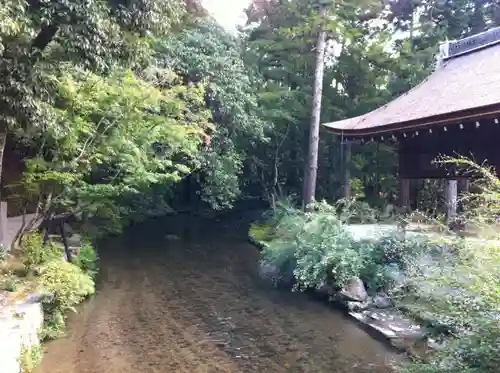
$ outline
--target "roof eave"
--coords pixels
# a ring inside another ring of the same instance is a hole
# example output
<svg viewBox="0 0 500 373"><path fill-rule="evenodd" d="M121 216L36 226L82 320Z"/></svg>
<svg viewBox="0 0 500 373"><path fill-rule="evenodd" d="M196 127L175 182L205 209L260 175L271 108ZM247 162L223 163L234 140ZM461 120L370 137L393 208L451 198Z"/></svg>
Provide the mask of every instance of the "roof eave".
<svg viewBox="0 0 500 373"><path fill-rule="evenodd" d="M464 121L479 119L483 119L498 116L500 117L500 103L444 114L407 121L381 125L371 127L355 129L351 129L339 127L335 127L335 122L321 124L330 132L339 135L354 137L361 137L366 136L381 135L393 132L402 132L417 129L422 127L441 126L452 124L458 124Z"/></svg>

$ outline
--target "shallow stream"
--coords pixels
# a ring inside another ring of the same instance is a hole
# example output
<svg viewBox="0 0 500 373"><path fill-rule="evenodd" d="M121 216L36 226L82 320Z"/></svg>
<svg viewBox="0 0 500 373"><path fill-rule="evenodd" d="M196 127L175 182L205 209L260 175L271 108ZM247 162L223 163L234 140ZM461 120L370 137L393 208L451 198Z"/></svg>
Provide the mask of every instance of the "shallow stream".
<svg viewBox="0 0 500 373"><path fill-rule="evenodd" d="M79 313L70 316L68 337L47 344L44 359L36 373L242 373L248 372L271 373L291 372L312 373L353 373L364 372L383 373L390 372L395 356L386 346L372 338L342 314L319 302L310 301L306 295L274 290L257 277L258 251L246 241L247 222L234 217L226 221L210 222L205 220L180 218L154 221L129 230L125 235L108 241L100 247L101 269L97 295L78 309Z"/></svg>

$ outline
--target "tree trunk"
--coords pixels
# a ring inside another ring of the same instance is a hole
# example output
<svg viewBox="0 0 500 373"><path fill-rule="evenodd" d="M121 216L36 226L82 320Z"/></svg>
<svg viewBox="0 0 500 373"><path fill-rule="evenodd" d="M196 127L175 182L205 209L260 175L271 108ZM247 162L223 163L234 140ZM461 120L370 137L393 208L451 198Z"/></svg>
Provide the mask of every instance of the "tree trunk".
<svg viewBox="0 0 500 373"><path fill-rule="evenodd" d="M57 224L59 224L59 228L62 239L67 261L71 263L73 261L73 257L70 249L64 224L64 221L62 221Z"/></svg>
<svg viewBox="0 0 500 373"><path fill-rule="evenodd" d="M2 192L3 186L2 182L3 165L3 161L4 155L7 139L7 130L5 127L4 133L0 135L0 201L2 197Z"/></svg>
<svg viewBox="0 0 500 373"><path fill-rule="evenodd" d="M350 176L351 153L352 147L350 142L346 142L340 146L344 146L345 150L345 155L343 167L344 168L343 179L343 193L344 191L343 196L346 200L350 198L351 197L350 182L351 177Z"/></svg>
<svg viewBox="0 0 500 373"><path fill-rule="evenodd" d="M0 212L0 248L7 249L11 248L6 246L12 244L5 241L7 237L7 203L2 201L3 192L2 194L3 185L2 181L3 161L4 155L7 138L7 128L5 127L4 133L0 135L0 205L1 203Z"/></svg>
<svg viewBox="0 0 500 373"><path fill-rule="evenodd" d="M316 61L314 82L313 89L313 96L311 120L310 124L307 165L304 178L303 195L303 205L305 209L315 198L318 157L319 139L320 119L324 69L324 60L326 44L326 33L322 28L318 34L316 46ZM326 15L326 8L321 9L321 16Z"/></svg>
<svg viewBox="0 0 500 373"><path fill-rule="evenodd" d="M457 187L458 185L457 180L447 180L446 193L446 202L447 212L446 216L447 224L450 224L457 215Z"/></svg>

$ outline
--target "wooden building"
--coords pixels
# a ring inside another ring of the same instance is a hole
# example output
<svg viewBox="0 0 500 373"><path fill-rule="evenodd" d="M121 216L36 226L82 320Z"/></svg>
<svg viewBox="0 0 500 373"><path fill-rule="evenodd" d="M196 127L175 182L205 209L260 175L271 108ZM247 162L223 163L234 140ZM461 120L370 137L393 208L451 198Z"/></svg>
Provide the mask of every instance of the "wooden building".
<svg viewBox="0 0 500 373"><path fill-rule="evenodd" d="M385 141L394 142L398 147L399 160L400 194L400 202L403 207L410 207L410 180L415 179L442 178L447 180L447 202L449 215L456 214L457 184L467 186L467 181L464 176L438 166L432 161L440 155L462 155L473 158L477 163L486 162L500 171L500 28L495 28L488 31L460 40L443 43L440 47L435 71L421 83L406 93L377 109L360 116L323 124L330 131L345 138L346 154L350 154L350 142Z"/></svg>

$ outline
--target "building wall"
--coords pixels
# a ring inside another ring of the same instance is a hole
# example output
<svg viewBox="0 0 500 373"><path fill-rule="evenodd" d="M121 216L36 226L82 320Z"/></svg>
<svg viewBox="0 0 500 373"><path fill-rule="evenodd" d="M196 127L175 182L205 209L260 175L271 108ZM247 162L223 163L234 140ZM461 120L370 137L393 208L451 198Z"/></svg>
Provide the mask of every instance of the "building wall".
<svg viewBox="0 0 500 373"><path fill-rule="evenodd" d="M21 373L22 355L31 348L39 348L40 341L38 335L38 333L43 324L44 317L41 303L28 301L8 306L0 307L0 338L0 355L1 359L0 369L0 373Z"/></svg>
<svg viewBox="0 0 500 373"><path fill-rule="evenodd" d="M9 138L5 147L3 159L1 181L1 201L8 201L7 214L9 217L14 216L18 216L23 214L23 206L25 203L22 198L19 197L20 191L19 187L15 187L22 179L23 172L25 167L24 162L24 158L25 158L23 150L19 148L17 144L13 139ZM33 213L36 208L36 201L30 201L27 206L27 213Z"/></svg>

